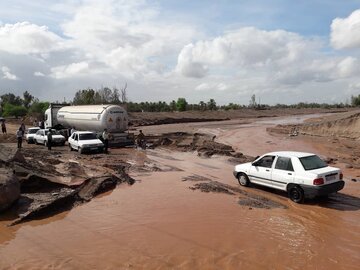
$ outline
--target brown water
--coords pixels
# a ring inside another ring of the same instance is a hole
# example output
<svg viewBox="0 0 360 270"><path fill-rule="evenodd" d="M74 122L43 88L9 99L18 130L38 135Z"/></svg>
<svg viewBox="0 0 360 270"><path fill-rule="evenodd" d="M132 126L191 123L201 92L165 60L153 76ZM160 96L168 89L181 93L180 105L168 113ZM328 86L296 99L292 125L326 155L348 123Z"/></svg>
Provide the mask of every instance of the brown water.
<svg viewBox="0 0 360 270"><path fill-rule="evenodd" d="M216 193L206 193L189 189L196 182L182 181L183 177L194 175L200 175L238 188L237 182L232 175L233 166L222 157L215 157L211 159L202 159L191 153L170 152L166 150L146 150L149 158L167 172L135 173L131 176L138 180L133 186L122 186L72 210L44 220L35 221L9 228L6 227L7 221L0 221L0 269L359 269L360 261L360 183L347 181L345 190L326 201L317 201L302 205L295 204L289 201L285 194L256 188L245 188L250 194L261 195L285 205L288 209L256 209L238 205L238 196ZM289 145L294 150L311 151L311 144L296 142L283 138L269 137L264 130L268 124L239 128L220 129L220 122L218 127L212 127L212 132L217 132L219 140L230 142L249 154L259 154L269 150L286 149ZM137 159L143 155L142 151L137 151L133 158ZM249 142L254 143L251 148Z"/></svg>

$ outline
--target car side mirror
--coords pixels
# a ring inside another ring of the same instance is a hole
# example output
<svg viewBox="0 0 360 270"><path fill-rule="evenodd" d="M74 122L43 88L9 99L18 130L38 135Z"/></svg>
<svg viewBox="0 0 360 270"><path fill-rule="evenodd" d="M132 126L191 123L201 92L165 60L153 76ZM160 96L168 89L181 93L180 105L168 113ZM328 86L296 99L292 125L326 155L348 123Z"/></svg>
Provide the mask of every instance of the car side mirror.
<svg viewBox="0 0 360 270"><path fill-rule="evenodd" d="M258 166L258 163L255 161L251 163L253 167L254 166Z"/></svg>

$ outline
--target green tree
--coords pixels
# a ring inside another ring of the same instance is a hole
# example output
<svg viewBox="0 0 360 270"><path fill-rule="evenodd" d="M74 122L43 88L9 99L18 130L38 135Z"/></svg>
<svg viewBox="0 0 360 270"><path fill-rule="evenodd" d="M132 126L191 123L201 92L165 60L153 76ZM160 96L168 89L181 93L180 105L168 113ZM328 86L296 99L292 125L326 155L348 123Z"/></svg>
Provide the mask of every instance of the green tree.
<svg viewBox="0 0 360 270"><path fill-rule="evenodd" d="M20 106L23 104L22 98L11 93L9 93L0 96L1 100L1 106L4 107L6 103L7 104L8 104Z"/></svg>
<svg viewBox="0 0 360 270"><path fill-rule="evenodd" d="M172 111L176 111L176 107L177 109L176 105L176 101L174 100L172 100L169 105L170 106L170 110Z"/></svg>
<svg viewBox="0 0 360 270"><path fill-rule="evenodd" d="M201 111L205 111L207 108L207 106L205 102L204 101L200 101L199 104L200 109Z"/></svg>
<svg viewBox="0 0 360 270"><path fill-rule="evenodd" d="M251 108L255 108L257 104L256 103L256 97L254 93L251 97L250 101L249 102L249 107Z"/></svg>
<svg viewBox="0 0 360 270"><path fill-rule="evenodd" d="M360 106L360 95L356 96L351 96L351 105L354 106Z"/></svg>
<svg viewBox="0 0 360 270"><path fill-rule="evenodd" d="M40 102L37 100L33 102L29 108L28 112L31 114L44 115L45 111L49 106L49 102Z"/></svg>
<svg viewBox="0 0 360 270"><path fill-rule="evenodd" d="M215 101L214 99L210 99L208 103L207 104L208 109L211 110L217 110L217 106Z"/></svg>
<svg viewBox="0 0 360 270"><path fill-rule="evenodd" d="M178 111L186 111L187 104L188 104L185 98L178 98L178 99L176 103L176 107Z"/></svg>
<svg viewBox="0 0 360 270"><path fill-rule="evenodd" d="M8 103L6 103L3 108L3 116L7 117L9 116L13 116L17 118L20 116L25 116L27 113L27 109L23 106L19 105L15 105Z"/></svg>
<svg viewBox="0 0 360 270"><path fill-rule="evenodd" d="M33 97L28 91L25 91L23 94L23 105L26 106L24 107L28 109L29 108L31 103L32 103L34 99L34 95Z"/></svg>

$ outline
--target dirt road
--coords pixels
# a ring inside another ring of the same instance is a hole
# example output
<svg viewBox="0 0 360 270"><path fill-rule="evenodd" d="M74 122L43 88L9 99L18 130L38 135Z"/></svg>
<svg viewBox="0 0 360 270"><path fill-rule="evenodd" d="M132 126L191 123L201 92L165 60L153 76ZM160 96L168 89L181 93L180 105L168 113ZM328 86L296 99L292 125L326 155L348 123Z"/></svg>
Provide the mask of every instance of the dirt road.
<svg viewBox="0 0 360 270"><path fill-rule="evenodd" d="M138 181L133 186L122 186L85 204L53 217L7 228L5 218L0 223L0 269L357 269L360 261L360 183L351 181L346 176L346 187L340 194L334 195L325 201L313 201L303 205L293 204L283 193L259 188L240 188L232 174L233 166L226 157L199 158L195 153L170 151L165 149L147 150L131 150L127 149L128 163L136 165L140 162L148 167L157 168L152 171L138 169L131 171L131 176ZM314 151L318 149L312 142L286 136L269 136L265 129L279 122L303 121L306 117L291 118L251 122L238 121L199 123L144 127L144 133L191 130L217 134L217 141L229 143L244 154L257 155L267 151L288 149L306 151ZM122 149L112 150L113 155L122 155ZM351 169L353 175L359 174L359 170Z"/></svg>

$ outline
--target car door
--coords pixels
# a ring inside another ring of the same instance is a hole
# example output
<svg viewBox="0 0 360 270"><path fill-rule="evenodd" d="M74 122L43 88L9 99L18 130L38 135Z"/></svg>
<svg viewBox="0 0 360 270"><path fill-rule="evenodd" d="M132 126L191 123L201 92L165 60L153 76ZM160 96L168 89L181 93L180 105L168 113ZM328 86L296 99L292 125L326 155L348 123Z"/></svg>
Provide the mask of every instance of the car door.
<svg viewBox="0 0 360 270"><path fill-rule="evenodd" d="M276 156L270 155L266 155L252 164L248 177L249 177L251 182L254 183L266 186L272 187L272 165L274 161L275 157Z"/></svg>
<svg viewBox="0 0 360 270"><path fill-rule="evenodd" d="M79 146L79 134L76 134L75 132L74 139L74 149L78 150Z"/></svg>
<svg viewBox="0 0 360 270"><path fill-rule="evenodd" d="M45 131L43 130L42 130L39 137L39 143L43 144L44 142L45 135Z"/></svg>
<svg viewBox="0 0 360 270"><path fill-rule="evenodd" d="M68 142L70 147L73 148L74 143L74 139L75 133L72 133L70 137L68 138Z"/></svg>
<svg viewBox="0 0 360 270"><path fill-rule="evenodd" d="M295 174L291 159L290 157L278 156L275 162L275 165L272 172L272 183L273 187L278 189L285 190L286 190L287 186L287 184L294 181Z"/></svg>

